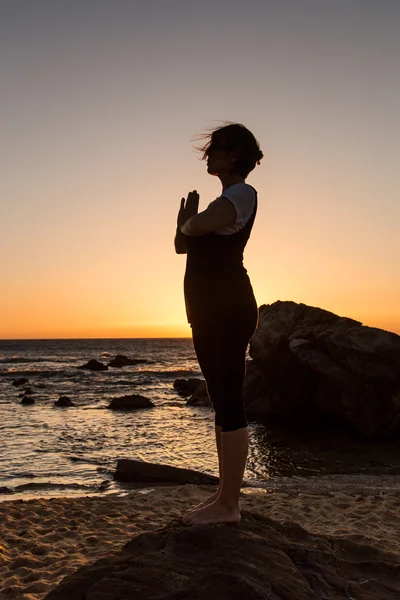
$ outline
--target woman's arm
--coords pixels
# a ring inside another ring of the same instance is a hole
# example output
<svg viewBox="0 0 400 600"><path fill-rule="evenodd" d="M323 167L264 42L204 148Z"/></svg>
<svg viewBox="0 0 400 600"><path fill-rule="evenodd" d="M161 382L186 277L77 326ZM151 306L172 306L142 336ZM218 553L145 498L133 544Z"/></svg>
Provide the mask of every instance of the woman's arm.
<svg viewBox="0 0 400 600"><path fill-rule="evenodd" d="M183 254L187 253L187 242L186 235L182 233L179 227L180 226L177 226L175 238L174 242L175 248L175 250L177 254Z"/></svg>
<svg viewBox="0 0 400 600"><path fill-rule="evenodd" d="M185 222L180 228L185 235L198 236L203 235L221 227L232 225L236 222L237 217L237 213L235 208L231 201L227 198L222 196L210 204L206 210L193 216Z"/></svg>
<svg viewBox="0 0 400 600"><path fill-rule="evenodd" d="M185 204L185 198L182 197L177 219L177 228L175 238L175 251L179 254L187 253L188 250L187 245L187 237L182 230L183 225L193 216L197 215L199 202L199 195L195 189L189 193Z"/></svg>

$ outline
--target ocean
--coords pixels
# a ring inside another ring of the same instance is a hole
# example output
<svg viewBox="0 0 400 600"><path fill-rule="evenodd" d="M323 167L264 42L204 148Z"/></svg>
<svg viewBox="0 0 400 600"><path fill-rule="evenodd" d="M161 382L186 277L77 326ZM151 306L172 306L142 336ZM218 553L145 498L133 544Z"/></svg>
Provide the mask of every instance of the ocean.
<svg viewBox="0 0 400 600"><path fill-rule="evenodd" d="M0 501L15 499L117 493L125 494L129 486L113 480L117 459L128 458L193 469L218 476L218 462L215 441L213 408L186 406L187 398L181 397L173 386L177 378L203 377L190 338L152 339L0 340ZM398 444L388 442L376 444L337 432L329 436L323 431L279 431L267 425L249 421L249 452L244 480L253 487L282 486L299 488L305 481L317 488L323 480L333 485L356 486L376 485L378 477L383 489L399 488L400 465ZM108 410L107 406L113 398L135 393L147 397L155 404L154 408L127 412ZM105 364L118 355L143 359L148 362L120 368L110 367L105 371L92 371L78 368L93 358ZM28 386L34 392L35 404L22 406L20 394ZM63 395L67 395L76 406L64 408L55 407L53 402ZM22 377L29 379L26 385L15 387L11 382Z"/></svg>

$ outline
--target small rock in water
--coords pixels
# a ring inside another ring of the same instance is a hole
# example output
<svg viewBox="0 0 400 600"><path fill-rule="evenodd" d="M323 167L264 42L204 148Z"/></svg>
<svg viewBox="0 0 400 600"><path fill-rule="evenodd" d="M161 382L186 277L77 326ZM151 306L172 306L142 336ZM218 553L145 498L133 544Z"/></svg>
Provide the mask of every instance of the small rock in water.
<svg viewBox="0 0 400 600"><path fill-rule="evenodd" d="M190 405L208 407L213 406L208 392L207 386L205 381L203 381L194 392L187 401L185 405Z"/></svg>
<svg viewBox="0 0 400 600"><path fill-rule="evenodd" d="M200 385L205 384L205 380L198 378L188 378L190 379L179 378L174 381L173 388L177 389L178 393L184 396L189 396L193 394L198 389Z"/></svg>
<svg viewBox="0 0 400 600"><path fill-rule="evenodd" d="M60 396L59 400L55 401L54 400L54 405L60 407L71 407L76 405L66 396Z"/></svg>
<svg viewBox="0 0 400 600"><path fill-rule="evenodd" d="M98 487L98 490L101 491L107 488L111 485L111 482L108 480L103 480Z"/></svg>
<svg viewBox="0 0 400 600"><path fill-rule="evenodd" d="M20 378L15 380L12 383L13 386L19 386L29 382L27 378Z"/></svg>
<svg viewBox="0 0 400 600"><path fill-rule="evenodd" d="M143 396L134 394L112 399L111 403L107 408L115 410L132 410L146 408L150 408L155 406L153 402L147 398Z"/></svg>
<svg viewBox="0 0 400 600"><path fill-rule="evenodd" d="M96 371L108 370L108 366L101 363L95 359L91 359L84 365L76 367L76 368L81 369L87 369L91 370Z"/></svg>
<svg viewBox="0 0 400 600"><path fill-rule="evenodd" d="M24 396L21 401L20 404L25 405L31 405L35 403L35 399L31 397Z"/></svg>
<svg viewBox="0 0 400 600"><path fill-rule="evenodd" d="M146 363L149 362L145 359L131 359L127 357L124 355L117 355L114 359L110 360L109 365L109 366L116 367L121 367L130 365L134 365L142 363Z"/></svg>

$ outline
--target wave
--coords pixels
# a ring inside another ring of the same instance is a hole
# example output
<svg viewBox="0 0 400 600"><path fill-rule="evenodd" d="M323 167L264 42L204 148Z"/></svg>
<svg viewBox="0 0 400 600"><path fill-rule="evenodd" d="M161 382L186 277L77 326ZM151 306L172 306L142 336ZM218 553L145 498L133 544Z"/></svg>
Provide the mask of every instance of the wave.
<svg viewBox="0 0 400 600"><path fill-rule="evenodd" d="M43 378L58 377L62 377L67 378L83 376L83 372L87 374L89 370L80 370L72 373L70 369L68 371L64 370L36 370L14 371L0 371L0 376L6 376L14 378L39 376ZM125 371L126 375L155 376L159 378L165 378L176 377L178 378L199 376L199 369L179 369L177 370L145 370ZM121 375L121 370L119 369L114 372L111 367L109 371L92 371L97 377L110 378ZM118 382L113 382L114 384Z"/></svg>
<svg viewBox="0 0 400 600"><path fill-rule="evenodd" d="M62 376L64 377L72 375L70 371L60 370L50 370L52 371L44 370L25 370L23 371L0 371L0 376L6 376L14 378L23 377L37 376L44 377L58 377Z"/></svg>
<svg viewBox="0 0 400 600"><path fill-rule="evenodd" d="M0 361L1 364L7 364L12 363L10 364L21 363L36 363L45 362L62 363L66 362L65 359L56 359L52 357L40 358L15 357L7 357L5 358L1 358Z"/></svg>
<svg viewBox="0 0 400 600"><path fill-rule="evenodd" d="M146 375L154 375L158 377L172 377L172 376L176 377L193 376L197 374L198 370L191 369L181 370L169 370L163 371L151 370L141 370L139 374Z"/></svg>
<svg viewBox="0 0 400 600"><path fill-rule="evenodd" d="M136 379L132 381L133 380L122 380L112 381L109 383L115 386L134 386L146 384L150 383L154 383L153 382L152 380L148 378L144 378L143 380L137 381Z"/></svg>

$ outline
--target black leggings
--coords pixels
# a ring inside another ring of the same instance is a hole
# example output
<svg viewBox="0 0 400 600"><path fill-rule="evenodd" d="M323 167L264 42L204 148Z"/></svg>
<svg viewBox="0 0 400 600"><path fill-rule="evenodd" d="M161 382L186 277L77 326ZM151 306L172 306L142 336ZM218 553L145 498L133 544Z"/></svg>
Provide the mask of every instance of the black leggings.
<svg viewBox="0 0 400 600"><path fill-rule="evenodd" d="M241 315L233 321L221 323L216 328L204 325L191 325L193 342L199 364L206 381L208 393L215 411L215 425L221 427L223 432L233 431L248 426L244 407L242 391L246 368L245 356L248 344L256 329L258 321L258 311L256 306Z"/></svg>

